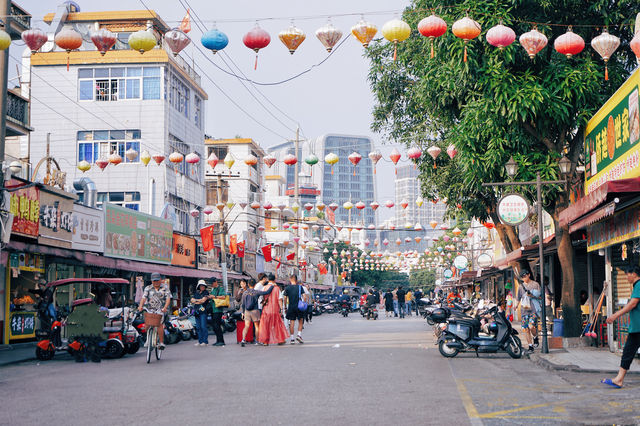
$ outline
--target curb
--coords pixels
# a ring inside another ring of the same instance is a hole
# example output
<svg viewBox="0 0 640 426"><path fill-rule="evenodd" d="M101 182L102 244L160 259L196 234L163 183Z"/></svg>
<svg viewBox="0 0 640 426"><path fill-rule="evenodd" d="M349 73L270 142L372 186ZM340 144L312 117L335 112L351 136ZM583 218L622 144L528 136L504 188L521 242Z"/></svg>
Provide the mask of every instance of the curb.
<svg viewBox="0 0 640 426"><path fill-rule="evenodd" d="M541 367L551 371L563 371L585 373L612 374L617 374L619 370L597 369L585 369L573 364L564 365L560 364L556 364L544 358L539 355L535 353L528 355L529 360L535 364ZM626 374L640 375L640 371L635 371L629 370Z"/></svg>

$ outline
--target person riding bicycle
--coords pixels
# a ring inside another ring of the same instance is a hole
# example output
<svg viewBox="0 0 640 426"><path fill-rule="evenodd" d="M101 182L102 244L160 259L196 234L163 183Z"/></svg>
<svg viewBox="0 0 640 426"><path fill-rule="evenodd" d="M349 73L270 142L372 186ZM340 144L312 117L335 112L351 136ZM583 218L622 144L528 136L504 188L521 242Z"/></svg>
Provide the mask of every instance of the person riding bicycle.
<svg viewBox="0 0 640 426"><path fill-rule="evenodd" d="M151 273L151 280L152 284L145 287L143 295L138 308L141 313L144 309L147 313L163 315L167 312L171 299L171 293L167 285L163 283L164 277L158 273ZM158 328L159 346L158 344L158 349L162 350L165 348L164 341L164 328L162 322Z"/></svg>

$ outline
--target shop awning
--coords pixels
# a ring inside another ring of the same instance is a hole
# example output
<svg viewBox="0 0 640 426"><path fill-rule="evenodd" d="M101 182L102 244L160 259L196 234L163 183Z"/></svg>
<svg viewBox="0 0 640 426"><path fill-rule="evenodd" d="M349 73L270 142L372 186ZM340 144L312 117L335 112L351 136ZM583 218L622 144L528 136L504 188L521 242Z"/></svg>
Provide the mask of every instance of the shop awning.
<svg viewBox="0 0 640 426"><path fill-rule="evenodd" d="M100 255L75 250L71 250L15 241L11 241L7 244L7 248L17 251L31 253L35 253L53 256L75 260L84 264L106 268L113 269L144 273L151 273L156 272L168 276L179 276L193 278L201 278L205 279L214 277L221 277L220 273L216 271L192 269L168 265L157 264L105 257Z"/></svg>
<svg viewBox="0 0 640 426"><path fill-rule="evenodd" d="M332 287L328 285L314 284L309 284L309 287L313 289L320 290L330 290L331 288Z"/></svg>
<svg viewBox="0 0 640 426"><path fill-rule="evenodd" d="M633 178L629 179L623 179L607 182L599 187L597 189L576 202L560 213L559 218L559 222L560 226L565 226L574 222L597 208L608 200L612 200L619 194L640 193L640 178Z"/></svg>
<svg viewBox="0 0 640 426"><path fill-rule="evenodd" d="M612 215L615 211L617 200L615 200L583 216L579 219L571 224L569 228L569 232L574 232L578 230L586 227L604 218Z"/></svg>

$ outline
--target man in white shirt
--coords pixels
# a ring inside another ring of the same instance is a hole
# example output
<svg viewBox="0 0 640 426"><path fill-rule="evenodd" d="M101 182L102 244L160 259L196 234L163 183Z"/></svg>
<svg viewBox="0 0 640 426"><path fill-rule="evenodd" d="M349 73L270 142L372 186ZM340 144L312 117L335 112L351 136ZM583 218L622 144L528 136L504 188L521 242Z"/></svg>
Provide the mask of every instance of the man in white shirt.
<svg viewBox="0 0 640 426"><path fill-rule="evenodd" d="M254 289L257 291L263 291L265 286L266 285L268 280L266 274L262 273L258 273L258 281L255 286ZM258 308L262 313L263 303L263 296L260 296L258 300Z"/></svg>

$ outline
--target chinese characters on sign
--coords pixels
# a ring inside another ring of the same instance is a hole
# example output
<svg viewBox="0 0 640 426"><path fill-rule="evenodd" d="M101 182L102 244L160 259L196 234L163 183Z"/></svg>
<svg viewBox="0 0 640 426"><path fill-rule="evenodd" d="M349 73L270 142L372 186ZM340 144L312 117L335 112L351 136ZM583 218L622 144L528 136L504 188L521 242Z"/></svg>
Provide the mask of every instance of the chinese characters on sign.
<svg viewBox="0 0 640 426"><path fill-rule="evenodd" d="M119 206L106 203L104 207L105 221L105 243L104 256L127 259L147 261L167 264L171 263L172 243L172 222Z"/></svg>
<svg viewBox="0 0 640 426"><path fill-rule="evenodd" d="M73 208L72 225L72 248L76 250L81 250L102 253L104 250L104 214L101 210L92 208L78 204L74 204Z"/></svg>
<svg viewBox="0 0 640 426"><path fill-rule="evenodd" d="M39 237L38 242L41 244L65 248L71 248L73 200L70 195L59 190L51 188L42 188L40 191L40 216Z"/></svg>
<svg viewBox="0 0 640 426"><path fill-rule="evenodd" d="M19 189L10 193L10 212L14 217L12 227L12 232L21 235L36 238L38 237L40 208L39 190L36 186L32 186L24 189ZM16 186L23 183L16 180L12 180L8 182L8 187Z"/></svg>
<svg viewBox="0 0 640 426"><path fill-rule="evenodd" d="M640 207L634 207L615 213L612 217L592 225L587 228L587 250L590 252L629 240L640 236Z"/></svg>
<svg viewBox="0 0 640 426"><path fill-rule="evenodd" d="M526 199L517 194L508 194L501 198L498 204L497 211L499 217L502 222L508 225L515 226L519 225L527 219L529 212L529 205Z"/></svg>
<svg viewBox="0 0 640 426"><path fill-rule="evenodd" d="M30 338L35 336L35 320L36 312L15 312L10 315L9 324L9 335L10 339Z"/></svg>
<svg viewBox="0 0 640 426"><path fill-rule="evenodd" d="M196 267L196 240L176 233L174 233L173 236L172 264L177 266Z"/></svg>
<svg viewBox="0 0 640 426"><path fill-rule="evenodd" d="M640 118L638 89L640 80L640 70L636 70L630 77L618 90L601 108L587 124L585 133L584 148L586 162L585 167L585 177L586 181L585 192L589 193L608 181L640 176L640 144L637 143L640 138Z"/></svg>

